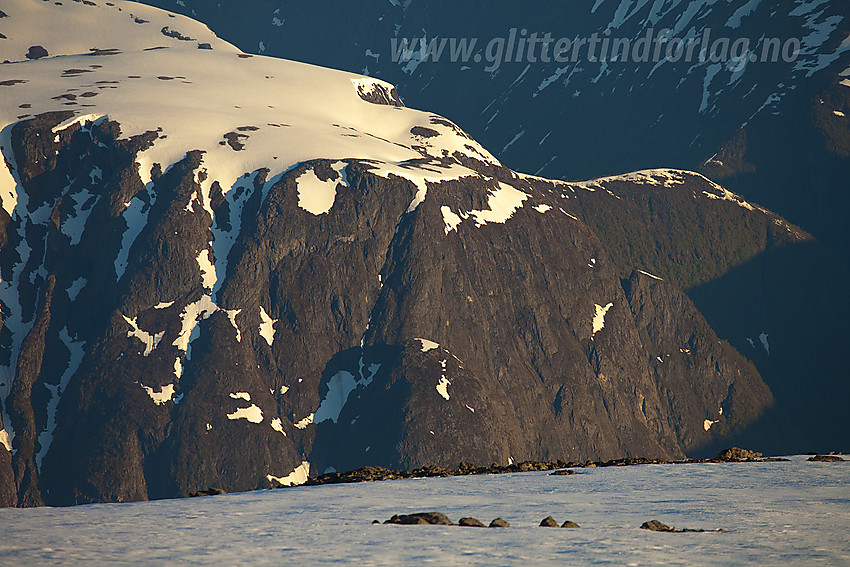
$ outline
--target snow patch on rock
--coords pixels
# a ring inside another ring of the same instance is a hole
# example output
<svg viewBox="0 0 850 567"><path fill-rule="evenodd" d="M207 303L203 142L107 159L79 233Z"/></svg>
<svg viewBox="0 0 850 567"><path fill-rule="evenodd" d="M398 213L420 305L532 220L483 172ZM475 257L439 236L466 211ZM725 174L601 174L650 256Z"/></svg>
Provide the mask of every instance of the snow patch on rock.
<svg viewBox="0 0 850 567"><path fill-rule="evenodd" d="M72 302L75 301L79 293L85 286L88 283L87 279L83 277L79 277L73 281L71 285L67 289L67 291L69 298Z"/></svg>
<svg viewBox="0 0 850 567"><path fill-rule="evenodd" d="M450 400L450 396L448 392L448 386L450 386L450 381L443 375L436 386L436 389L440 396L446 400Z"/></svg>
<svg viewBox="0 0 850 567"><path fill-rule="evenodd" d="M309 425L314 423L314 413L309 414L309 415L295 423L294 426L299 429L306 429Z"/></svg>
<svg viewBox="0 0 850 567"><path fill-rule="evenodd" d="M488 194L488 204L489 210L474 210L469 212L469 216L475 218L476 226L480 227L489 223L505 223L522 205L525 200L529 198L529 195L503 182L499 182L499 189L491 190Z"/></svg>
<svg viewBox="0 0 850 567"><path fill-rule="evenodd" d="M284 435L282 436L286 436L286 434L283 428L282 424L282 420L279 418L273 418L270 423L272 429Z"/></svg>
<svg viewBox="0 0 850 567"><path fill-rule="evenodd" d="M440 210L441 210L442 215L445 226L445 234L448 235L451 231L456 230L457 226L462 222L462 218L452 211L450 207L446 206L442 206Z"/></svg>
<svg viewBox="0 0 850 567"><path fill-rule="evenodd" d="M129 324L131 328L127 333L127 337L134 337L141 341L145 347L143 354L144 358L150 355L152 351L156 349L164 335L165 330L155 334L151 334L139 328L137 324L137 318L130 319L126 316L122 315L125 321Z"/></svg>
<svg viewBox="0 0 850 567"><path fill-rule="evenodd" d="M292 486L304 484L309 477L310 463L304 460L292 473L284 477L276 477L270 474L267 475L267 480L276 482L282 486Z"/></svg>
<svg viewBox="0 0 850 567"><path fill-rule="evenodd" d="M421 352L428 352L435 349L439 348L439 344L433 341L427 339L421 338L417 338L416 340L420 341L421 345Z"/></svg>
<svg viewBox="0 0 850 567"><path fill-rule="evenodd" d="M592 335L594 335L600 331L604 328L605 318L606 314L613 305L610 301L608 304L604 306L604 307L598 304L594 304L595 309L595 313L592 322Z"/></svg>
<svg viewBox="0 0 850 567"><path fill-rule="evenodd" d="M262 306L260 308L260 314L261 322L259 328L260 334L270 347L273 345L275 333L274 324L278 322L278 319L273 319L267 314Z"/></svg>
<svg viewBox="0 0 850 567"><path fill-rule="evenodd" d="M175 384L169 384L160 387L160 392L155 392L153 388L141 384L141 386L147 393L156 405L162 405L172 400L175 392Z"/></svg>
<svg viewBox="0 0 850 567"><path fill-rule="evenodd" d="M56 418L58 406L62 395L66 390L71 379L78 369L82 361L84 354L85 341L76 341L72 339L66 326L59 332L59 337L63 344L68 350L70 356L67 367L60 378L59 383L55 385L45 383L45 387L50 393L50 399L47 405L47 422L44 429L38 436L38 451L35 457L37 468L40 472L43 460L52 443L55 429L57 425Z"/></svg>
<svg viewBox="0 0 850 567"><path fill-rule="evenodd" d="M205 249L200 251L196 259L200 272L203 287L207 290L212 290L217 280L217 277L215 267L210 260L210 251Z"/></svg>
<svg viewBox="0 0 850 567"><path fill-rule="evenodd" d="M642 270L639 269L638 272L642 274L652 278L656 280L663 281L663 279L646 271Z"/></svg>
<svg viewBox="0 0 850 567"><path fill-rule="evenodd" d="M263 422L263 415L261 410L257 405L253 404L249 407L245 408L239 408L234 412L230 414L227 414L227 418L231 420L245 419L250 422L257 424Z"/></svg>
<svg viewBox="0 0 850 567"><path fill-rule="evenodd" d="M313 169L307 170L296 179L298 190L298 206L314 215L318 216L329 212L334 204L338 185L347 186L346 179L344 172L347 163L340 161L331 166L338 175L337 179L320 180Z"/></svg>

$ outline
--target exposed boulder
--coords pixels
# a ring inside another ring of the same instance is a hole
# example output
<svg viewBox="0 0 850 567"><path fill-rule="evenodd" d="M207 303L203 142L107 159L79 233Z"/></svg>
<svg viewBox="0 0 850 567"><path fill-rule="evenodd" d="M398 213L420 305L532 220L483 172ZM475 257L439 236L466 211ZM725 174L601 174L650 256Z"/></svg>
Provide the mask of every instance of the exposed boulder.
<svg viewBox="0 0 850 567"><path fill-rule="evenodd" d="M732 447L723 451L713 459L717 461L728 462L743 461L755 459L760 459L765 456L761 453L736 447Z"/></svg>
<svg viewBox="0 0 850 567"><path fill-rule="evenodd" d="M845 462L845 459L837 455L816 455L807 459L807 461L812 462Z"/></svg>
<svg viewBox="0 0 850 567"><path fill-rule="evenodd" d="M394 515L384 523L391 524L414 525L442 525L449 526L454 525L445 514L437 512L421 512L412 514Z"/></svg>

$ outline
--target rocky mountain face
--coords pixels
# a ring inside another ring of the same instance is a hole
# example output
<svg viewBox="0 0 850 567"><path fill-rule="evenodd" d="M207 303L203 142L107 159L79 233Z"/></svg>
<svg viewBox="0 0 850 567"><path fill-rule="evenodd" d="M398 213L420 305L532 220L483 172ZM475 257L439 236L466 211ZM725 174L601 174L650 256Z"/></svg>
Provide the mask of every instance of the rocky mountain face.
<svg viewBox="0 0 850 567"><path fill-rule="evenodd" d="M245 51L290 58L379 77L397 85L409 107L428 108L452 118L514 169L558 179L584 179L653 167L699 170L716 180L720 171L726 187L783 215L823 241L847 263L850 259L850 242L841 213L850 206L845 189L850 171L846 141L850 68L850 12L846 3L821 0L746 0L723 2L712 0L601 0L566 3L449 2L444 0L397 0L364 6L294 0L256 2L247 7L238 1L146 0L150 4L196 17ZM559 39L570 40L565 57L554 58ZM542 42L548 32L551 42L545 55ZM402 45L415 46L405 58Z"/></svg>
<svg viewBox="0 0 850 567"><path fill-rule="evenodd" d="M773 454L812 451L805 447L845 446L848 442L843 429L834 422L850 397L850 383L840 354L847 336L843 325L850 313L850 303L844 291L850 273L833 252L816 239L759 206L749 203L696 173L658 170L646 171L576 185L571 208L597 235L609 251L621 277L627 277L633 266L642 266L686 291L714 330L754 363L776 397L776 404L742 441L756 445ZM698 206L698 196L709 197L711 202Z"/></svg>
<svg viewBox="0 0 850 567"><path fill-rule="evenodd" d="M850 204L846 188L850 173L850 26L847 4L817 0L690 1L606 0L570 4L452 3L430 0L410 0L363 6L281 0L254 4L247 11L239 3L151 0L151 4L194 15L243 49L371 74L396 84L408 106L429 108L454 119L512 168L562 180L586 179L648 168L671 167L697 171L734 192L781 215L814 237L792 245L758 223L725 232L688 208L683 198L670 203L652 185L648 194L619 176L619 201L603 192L581 194L595 209L581 214L617 261L620 277L627 278L632 267L643 267L685 290L720 336L750 358L777 397L776 422L784 425L783 444L762 448L771 451L809 451L848 446L850 439L834 420L850 396L850 380L841 353L848 336L841 323L850 313L844 288L850 260L850 239L844 215ZM548 31L554 42L564 37L574 42L567 61L554 61L554 43L545 62L539 41L528 58L532 33L541 40ZM657 40L666 29L658 57L634 51L643 38ZM667 48L678 39L698 45L691 53L667 59ZM613 56L616 40L629 40L629 57ZM573 58L578 39L591 40L596 35L595 61L585 43ZM407 58L397 56L404 40L414 47ZM477 41L464 59L460 40ZM781 48L776 57L770 52L772 40Z"/></svg>
<svg viewBox="0 0 850 567"><path fill-rule="evenodd" d="M665 170L579 184L527 176L505 167L472 137L446 118L404 107L391 85L365 77L242 53L195 22L130 2L36 4L20 1L5 9L2 78L0 257L2 320L0 335L0 501L4 505L61 505L183 496L212 488L235 491L302 483L311 475L369 465L404 468L546 459L603 460L627 456L674 457L713 451L756 432L766 444L772 429L754 430L774 406L774 396L752 363L716 334L684 289L703 268L699 256L715 255L709 275L726 274L762 242L735 247L742 235L765 235L778 250L810 244L813 238L798 228L695 174ZM100 35L81 38L62 27L69 21L89 22ZM696 218L705 227L689 244L676 233ZM653 214L629 224L622 220L648 199ZM49 55L30 61L31 46L39 46ZM664 241L680 247L664 254Z"/></svg>

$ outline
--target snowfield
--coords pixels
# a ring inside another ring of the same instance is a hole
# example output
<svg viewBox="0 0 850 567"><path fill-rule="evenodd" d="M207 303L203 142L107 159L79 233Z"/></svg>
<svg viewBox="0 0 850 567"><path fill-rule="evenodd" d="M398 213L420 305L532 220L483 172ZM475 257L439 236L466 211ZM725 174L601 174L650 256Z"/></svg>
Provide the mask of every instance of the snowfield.
<svg viewBox="0 0 850 567"><path fill-rule="evenodd" d="M532 473L407 480L294 488L188 499L124 504L103 504L66 508L0 509L0 523L5 531L0 545L0 565L100 564L175 564L310 565L339 563L365 565L511 565L598 564L631 565L850 564L850 463L812 463L797 455L790 462L635 466L576 470L582 474L566 476ZM444 511L455 523L463 516L473 516L486 523L499 516L512 524L511 529L496 529L430 526L371 525L372 520L419 511ZM638 528L651 518L679 528L727 529L727 533L655 533ZM550 514L560 523L568 519L580 524L580 529L538 528L539 521Z"/></svg>

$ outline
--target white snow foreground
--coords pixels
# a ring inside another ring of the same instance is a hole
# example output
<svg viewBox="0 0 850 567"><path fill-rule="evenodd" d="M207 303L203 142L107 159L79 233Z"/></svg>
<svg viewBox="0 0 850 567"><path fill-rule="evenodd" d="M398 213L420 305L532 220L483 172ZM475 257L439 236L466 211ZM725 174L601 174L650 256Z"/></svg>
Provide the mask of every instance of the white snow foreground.
<svg viewBox="0 0 850 567"><path fill-rule="evenodd" d="M760 463L664 465L577 469L582 474L567 476L530 473L408 480L293 488L187 499L60 508L0 509L0 525L4 526L0 555L20 565L157 564L220 564L316 565L337 563L379 565L551 565L606 564L629 565L751 565L848 564L849 556L850 463L810 463L799 455L786 463ZM372 520L386 520L394 514L433 510L446 513L453 522L470 515L486 523L499 516L513 526L505 529L469 529L460 527L371 525ZM679 528L727 529L727 533L657 533L639 529L643 522L654 519ZM563 530L536 527L549 514L561 523L568 519L580 524L580 529Z"/></svg>

